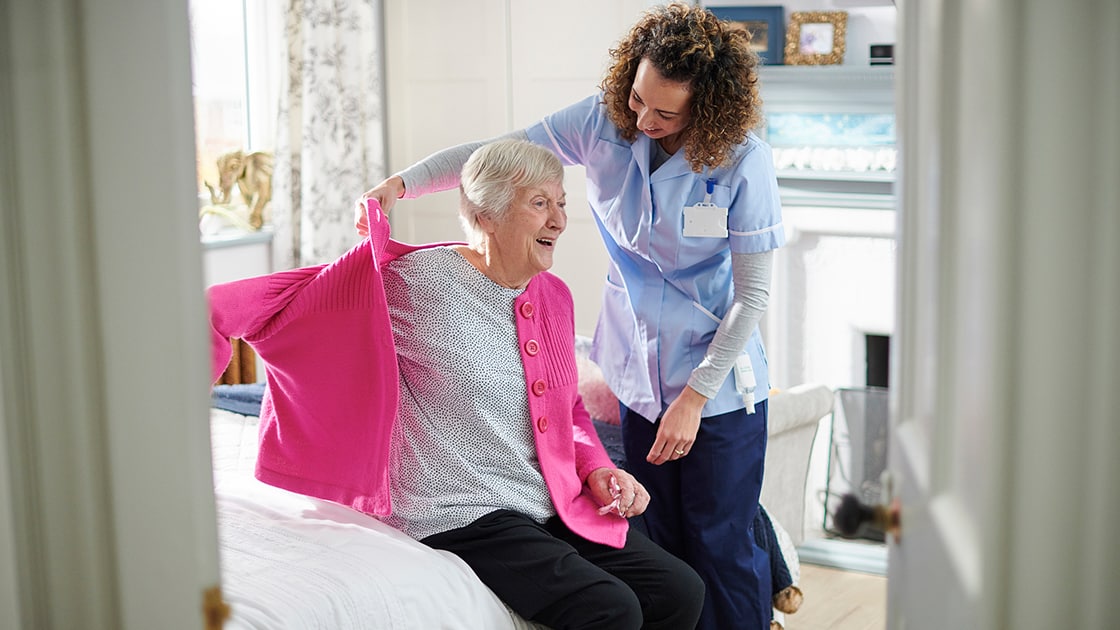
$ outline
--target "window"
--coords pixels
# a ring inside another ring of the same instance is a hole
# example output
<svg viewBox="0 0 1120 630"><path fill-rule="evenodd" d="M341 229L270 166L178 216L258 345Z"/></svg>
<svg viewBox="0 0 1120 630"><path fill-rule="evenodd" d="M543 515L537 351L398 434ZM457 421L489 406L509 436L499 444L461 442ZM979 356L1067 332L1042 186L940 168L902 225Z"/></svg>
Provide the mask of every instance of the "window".
<svg viewBox="0 0 1120 630"><path fill-rule="evenodd" d="M284 64L282 45L282 10L274 0L190 0L191 47L196 136L198 187L204 201L210 201L205 182L216 184L218 180L216 160L219 155L233 150L256 151L274 151L280 71Z"/></svg>

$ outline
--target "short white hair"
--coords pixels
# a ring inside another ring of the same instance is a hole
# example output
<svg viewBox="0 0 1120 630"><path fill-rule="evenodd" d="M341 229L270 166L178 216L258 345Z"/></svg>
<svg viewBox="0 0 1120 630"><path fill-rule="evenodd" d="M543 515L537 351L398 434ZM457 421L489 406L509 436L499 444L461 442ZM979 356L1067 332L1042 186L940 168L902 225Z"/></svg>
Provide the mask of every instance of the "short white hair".
<svg viewBox="0 0 1120 630"><path fill-rule="evenodd" d="M495 222L503 221L519 189L534 187L563 180L563 166L558 158L548 150L525 140L507 139L486 144L474 151L462 168L460 181L460 221L470 244L474 246L481 243L485 234L480 223L480 218L484 217Z"/></svg>

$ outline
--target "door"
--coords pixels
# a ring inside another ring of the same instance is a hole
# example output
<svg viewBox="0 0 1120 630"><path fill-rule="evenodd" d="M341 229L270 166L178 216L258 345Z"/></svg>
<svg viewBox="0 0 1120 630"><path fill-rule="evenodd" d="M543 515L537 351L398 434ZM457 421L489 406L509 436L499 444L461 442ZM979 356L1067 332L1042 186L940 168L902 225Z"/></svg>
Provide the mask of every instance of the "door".
<svg viewBox="0 0 1120 630"><path fill-rule="evenodd" d="M115 630L195 630L205 627L207 591L219 585L219 559L207 422L208 349L198 234L187 1L100 2L71 0L0 1L0 469L0 628Z"/></svg>
<svg viewBox="0 0 1120 630"><path fill-rule="evenodd" d="M1117 43L1111 35L1120 24L1119 3L1093 0L1053 3L1046 0L899 0L898 116L901 151L898 316L889 468L894 496L901 506L901 533L889 546L887 626L892 629L1113 628L1119 608L1107 585L1116 585L1118 553L1110 529L1118 515L1116 447L1119 443L1114 400L1120 351L1114 316L1120 309L1117 245L1120 240L1117 145Z"/></svg>
<svg viewBox="0 0 1120 630"><path fill-rule="evenodd" d="M962 224L958 169L952 166L961 159L958 128L967 122L957 116L964 81L953 76L961 56L946 50L965 36L955 30L960 3L948 0L906 2L900 9L898 114L901 157L898 313L898 373L893 390L890 471L894 494L902 503L903 530L888 552L888 628L999 628L990 608L981 605L987 594L982 545L998 512L988 510L993 504L996 467L987 467L993 453L957 449L971 442L993 444L999 429L994 423L976 421L978 416L991 416L1002 395L993 376L1002 370L1003 338L993 330L1006 308L999 293L984 290L997 282L1000 252L960 238L962 232L978 229L971 221ZM979 220L998 224L998 213L988 213ZM989 234L997 225L980 228Z"/></svg>

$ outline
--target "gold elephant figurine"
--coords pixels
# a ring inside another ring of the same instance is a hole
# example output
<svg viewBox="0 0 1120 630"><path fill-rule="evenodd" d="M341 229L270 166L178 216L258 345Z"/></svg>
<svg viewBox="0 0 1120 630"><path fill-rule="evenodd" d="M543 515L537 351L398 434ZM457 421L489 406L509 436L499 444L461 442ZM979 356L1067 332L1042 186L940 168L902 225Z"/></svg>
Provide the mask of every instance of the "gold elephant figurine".
<svg viewBox="0 0 1120 630"><path fill-rule="evenodd" d="M257 151L246 155L241 149L220 155L216 160L219 173L219 183L217 191L208 181L206 185L214 205L230 204L232 187L236 183L245 204L249 209L249 223L253 229L259 229L263 224L263 211L266 204L270 201L272 192L273 155L269 152Z"/></svg>

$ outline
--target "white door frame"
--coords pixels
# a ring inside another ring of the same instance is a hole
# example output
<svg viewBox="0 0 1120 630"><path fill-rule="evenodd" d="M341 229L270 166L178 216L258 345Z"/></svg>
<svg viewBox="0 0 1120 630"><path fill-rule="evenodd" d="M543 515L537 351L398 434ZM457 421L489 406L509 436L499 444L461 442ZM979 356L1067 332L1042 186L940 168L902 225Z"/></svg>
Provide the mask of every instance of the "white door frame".
<svg viewBox="0 0 1120 630"><path fill-rule="evenodd" d="M203 628L202 591L217 584L219 575L208 435L208 350L198 237L188 17L186 0L95 1L91 0L0 0L0 375L0 547L11 560L0 573L0 627L85 629Z"/></svg>
<svg viewBox="0 0 1120 630"><path fill-rule="evenodd" d="M1114 593L1120 556L1113 529L1120 520L1118 387L1120 379L1120 139L1119 4L1111 0L900 0L899 105L901 156L899 318L890 466L902 507L902 539L889 547L888 628L945 628L1110 628L1120 616L1120 600Z"/></svg>

